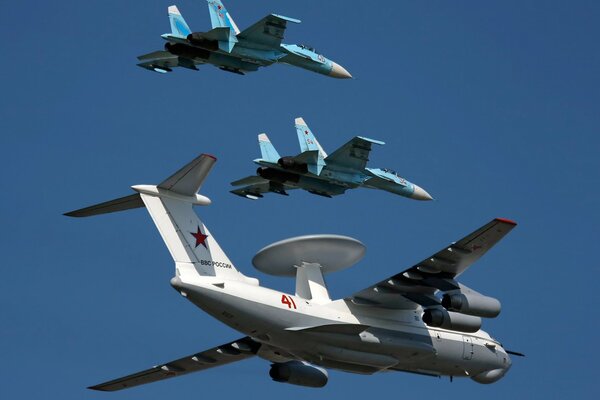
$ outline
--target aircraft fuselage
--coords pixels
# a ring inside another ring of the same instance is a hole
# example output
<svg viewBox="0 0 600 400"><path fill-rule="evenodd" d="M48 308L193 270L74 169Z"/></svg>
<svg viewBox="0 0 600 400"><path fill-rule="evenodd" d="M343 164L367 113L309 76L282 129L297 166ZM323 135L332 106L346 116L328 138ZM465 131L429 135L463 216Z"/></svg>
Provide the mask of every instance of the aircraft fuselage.
<svg viewBox="0 0 600 400"><path fill-rule="evenodd" d="M256 285L235 281L226 281L209 278L185 283L176 277L171 282L174 288L197 306L232 328L263 344L258 355L272 362L281 362L292 359L303 360L320 366L354 373L371 374L379 371L396 370L439 376L471 377L480 383L491 383L501 378L511 366L511 360L499 343L482 330L470 334L429 327L421 321L422 310L396 310L354 304L345 300L337 300L320 304L299 297ZM302 331L308 327L331 325L341 328L328 331ZM360 332L351 330L356 325L367 326L366 330ZM347 325L350 330L343 330L342 325Z"/></svg>

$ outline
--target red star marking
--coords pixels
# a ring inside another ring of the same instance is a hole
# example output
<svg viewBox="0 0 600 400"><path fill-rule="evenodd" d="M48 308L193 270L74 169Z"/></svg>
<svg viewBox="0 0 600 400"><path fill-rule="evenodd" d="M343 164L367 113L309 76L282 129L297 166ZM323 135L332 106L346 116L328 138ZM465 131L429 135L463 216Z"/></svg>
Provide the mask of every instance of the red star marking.
<svg viewBox="0 0 600 400"><path fill-rule="evenodd" d="M219 5L217 6L219 11L220 10L223 8Z"/></svg>
<svg viewBox="0 0 600 400"><path fill-rule="evenodd" d="M307 135L310 133L306 130L305 133Z"/></svg>
<svg viewBox="0 0 600 400"><path fill-rule="evenodd" d="M203 234L201 231L199 225L196 233L192 232L189 233L196 239L195 247L197 247L201 244L206 248L207 248L206 244L206 240L208 237L208 235Z"/></svg>

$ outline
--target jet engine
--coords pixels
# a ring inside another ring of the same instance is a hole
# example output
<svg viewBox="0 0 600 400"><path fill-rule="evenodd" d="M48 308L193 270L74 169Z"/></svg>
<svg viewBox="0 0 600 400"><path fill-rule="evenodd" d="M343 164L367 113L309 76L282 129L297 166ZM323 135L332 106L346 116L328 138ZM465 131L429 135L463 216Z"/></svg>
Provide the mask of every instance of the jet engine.
<svg viewBox="0 0 600 400"><path fill-rule="evenodd" d="M498 316L501 310L501 304L497 299L479 294L457 293L444 293L441 304L447 310L469 315L487 318L494 318Z"/></svg>
<svg viewBox="0 0 600 400"><path fill-rule="evenodd" d="M204 38L205 32L195 32L187 35L187 40L191 42L195 46L197 46L207 50L214 51L218 51L218 41Z"/></svg>
<svg viewBox="0 0 600 400"><path fill-rule="evenodd" d="M181 56L192 59L194 58L198 58L206 60L210 57L210 52L203 49L198 48L189 46L184 44L176 43L165 43L165 50L169 52L174 55Z"/></svg>
<svg viewBox="0 0 600 400"><path fill-rule="evenodd" d="M308 172L308 168L306 163L301 163L294 160L294 157L283 157L278 160L278 165L287 170L290 170L299 173L306 173Z"/></svg>
<svg viewBox="0 0 600 400"><path fill-rule="evenodd" d="M325 386L328 381L328 374L326 370L322 368L304 362L296 361L291 361L283 363L273 363L269 372L270 377L275 381L285 383L302 386L319 388Z"/></svg>
<svg viewBox="0 0 600 400"><path fill-rule="evenodd" d="M280 183L288 182L297 183L299 180L299 175L297 175L283 171L278 170L271 168L261 167L257 169L257 174L261 177L268 180Z"/></svg>
<svg viewBox="0 0 600 400"><path fill-rule="evenodd" d="M464 332L475 332L480 329L482 322L480 317L472 316L445 310L441 308L431 308L424 311L422 318L423 322L429 326Z"/></svg>

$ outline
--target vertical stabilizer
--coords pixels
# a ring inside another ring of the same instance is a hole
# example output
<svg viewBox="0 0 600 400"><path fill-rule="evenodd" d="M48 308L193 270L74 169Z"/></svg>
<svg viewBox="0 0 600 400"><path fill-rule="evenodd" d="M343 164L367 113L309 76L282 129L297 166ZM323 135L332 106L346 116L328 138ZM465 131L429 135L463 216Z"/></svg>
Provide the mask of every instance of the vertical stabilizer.
<svg viewBox="0 0 600 400"><path fill-rule="evenodd" d="M201 277L218 277L224 280L240 280L245 281L250 279L239 272L221 248L218 243L194 211L192 205L210 205L210 199L197 193L216 161L213 156L202 154L158 185L136 185L131 188L139 193L71 212L65 215L76 217L83 217L125 210L145 206L150 214L163 240L176 264L176 274L184 281L190 282Z"/></svg>
<svg viewBox="0 0 600 400"><path fill-rule="evenodd" d="M321 146L312 132L303 119L299 117L295 119L295 125L301 150L302 152L309 151L318 150L320 155L323 159L327 157L327 155Z"/></svg>
<svg viewBox="0 0 600 400"><path fill-rule="evenodd" d="M258 139L261 152L261 157L263 160L275 163L281 158L279 154L265 133L258 134Z"/></svg>
<svg viewBox="0 0 600 400"><path fill-rule="evenodd" d="M168 12L170 23L172 35L178 37L183 38L187 38L191 31L185 20L176 6L174 5L168 7Z"/></svg>
<svg viewBox="0 0 600 400"><path fill-rule="evenodd" d="M207 0L211 20L212 28L223 27L227 27L232 28L236 35L237 35L241 32L223 4L220 0Z"/></svg>

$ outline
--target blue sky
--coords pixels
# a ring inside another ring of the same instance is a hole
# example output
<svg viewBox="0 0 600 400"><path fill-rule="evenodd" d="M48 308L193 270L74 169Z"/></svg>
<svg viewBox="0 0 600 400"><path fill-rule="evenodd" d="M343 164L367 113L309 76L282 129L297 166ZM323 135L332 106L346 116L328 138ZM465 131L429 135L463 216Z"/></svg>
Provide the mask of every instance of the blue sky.
<svg viewBox="0 0 600 400"><path fill-rule="evenodd" d="M0 69L0 145L4 186L1 211L4 278L0 280L0 398L121 399L162 399L170 396L292 398L328 398L440 396L447 398L598 398L597 283L600 276L595 249L599 238L600 56L598 49L600 6L595 1L510 1L500 2L389 1L373 4L344 1L229 1L225 4L242 29L272 11L304 21L287 29L286 43L309 43L349 70L357 79L338 81L286 66L276 66L242 77L205 66L198 72L179 70L165 77L136 67L136 56L162 48L161 34L168 31L165 1L117 1L5 2L0 18L3 58ZM168 286L173 262L144 209L77 221L61 216L63 212L129 193L132 184L157 183L203 151L220 159L203 189L214 205L197 210L238 268L269 286L292 292L293 280L264 276L249 264L256 251L274 241L299 234L336 233L356 237L367 245L367 255L356 267L327 277L331 293L340 298L408 267L496 217L514 218L520 225L462 278L466 284L503 301L500 318L485 322L484 328L509 348L526 353L503 380L491 386L395 373L367 377L331 372L329 386L319 391L270 382L267 362L255 360L113 394L90 392L88 386L235 339L240 335L193 307ZM425 204L377 191L355 190L333 200L294 191L288 199L272 195L254 203L229 194L229 182L254 172L252 161L259 153L255 135L266 131L282 155L298 153L292 118L302 115L329 152L357 134L386 141L371 154L371 165L392 168L429 191L437 200ZM208 30L210 23L204 0L182 0L178 5L193 30Z"/></svg>

